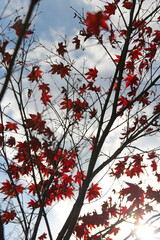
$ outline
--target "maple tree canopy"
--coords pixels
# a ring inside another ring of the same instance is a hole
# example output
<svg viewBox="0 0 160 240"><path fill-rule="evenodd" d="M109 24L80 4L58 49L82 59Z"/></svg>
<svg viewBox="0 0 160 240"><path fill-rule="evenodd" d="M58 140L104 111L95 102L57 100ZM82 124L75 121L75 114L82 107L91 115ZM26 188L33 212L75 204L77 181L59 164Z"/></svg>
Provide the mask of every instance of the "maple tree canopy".
<svg viewBox="0 0 160 240"><path fill-rule="evenodd" d="M39 0L31 0L25 15L20 8L8 15L10 0L3 8L0 20L1 27L0 38L0 71L1 77L0 102L0 239L4 240L11 236L15 239L36 240L62 240L75 239L79 240L100 239L114 240L119 239L144 239L139 230L141 225L153 228L153 234L155 238L159 235L160 204L160 148L159 144L160 122L160 58L160 19L159 14L160 10L159 1L139 0L119 0L99 1L100 5L92 10L85 11L81 14L74 9L74 20L80 23L80 30L76 31L74 36L61 36L61 40L56 41L45 46L38 34L34 21L39 13ZM45 59L40 59L41 52Z"/></svg>

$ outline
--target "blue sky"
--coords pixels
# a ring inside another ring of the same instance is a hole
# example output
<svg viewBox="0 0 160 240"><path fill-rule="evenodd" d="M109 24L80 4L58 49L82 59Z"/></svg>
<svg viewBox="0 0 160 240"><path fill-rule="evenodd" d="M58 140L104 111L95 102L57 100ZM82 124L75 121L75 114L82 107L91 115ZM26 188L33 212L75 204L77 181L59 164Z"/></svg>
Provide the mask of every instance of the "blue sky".
<svg viewBox="0 0 160 240"><path fill-rule="evenodd" d="M79 27L78 24L79 26L77 19L75 19L73 18L74 14L73 10L69 7L71 6L79 11L81 11L82 7L84 7L84 4L80 5L80 3L78 4L75 3L81 1L74 1L74 4L72 0L52 0L44 1L42 0L40 6L39 10L43 12L39 15L38 19L37 24L38 29L43 32L49 28L53 28L56 30L63 27L66 34L69 35L73 33L73 28L78 27Z"/></svg>

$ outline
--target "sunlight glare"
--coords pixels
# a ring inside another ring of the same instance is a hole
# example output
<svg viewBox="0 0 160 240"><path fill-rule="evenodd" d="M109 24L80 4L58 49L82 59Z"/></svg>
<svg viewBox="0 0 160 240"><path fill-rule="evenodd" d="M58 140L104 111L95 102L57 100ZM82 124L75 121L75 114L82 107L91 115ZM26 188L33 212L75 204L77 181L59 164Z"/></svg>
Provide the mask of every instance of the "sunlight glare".
<svg viewBox="0 0 160 240"><path fill-rule="evenodd" d="M146 226L142 225L138 227L136 231L137 239L142 240L154 240L155 238L154 239L154 234L152 228L151 228L148 226Z"/></svg>

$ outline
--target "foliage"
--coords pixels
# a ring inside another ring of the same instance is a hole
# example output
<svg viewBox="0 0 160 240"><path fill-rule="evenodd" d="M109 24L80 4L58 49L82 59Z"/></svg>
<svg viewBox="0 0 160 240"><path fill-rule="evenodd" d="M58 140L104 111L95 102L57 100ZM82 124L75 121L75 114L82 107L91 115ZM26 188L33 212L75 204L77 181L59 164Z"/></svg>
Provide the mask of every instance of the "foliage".
<svg viewBox="0 0 160 240"><path fill-rule="evenodd" d="M76 239L116 239L123 229L122 225L130 223L127 239L132 236L136 238L136 228L142 220L149 216L153 215L160 203L160 190L156 187L160 181L159 154L159 145L157 141L159 135L160 123L159 64L160 31L158 30L160 21L158 1L151 1L152 11L147 0L135 1L117 0L104 3L103 9L93 12L87 12L84 16L75 11L75 18L79 19L82 30L69 41L65 38L52 49L48 48L37 41L35 31L32 27L31 14L37 15L35 7L39 1L32 1L25 19L20 16L15 17L14 23L9 22L1 34L1 71L5 74L0 95L1 103L0 107L1 113L0 133L1 161L0 167L3 177L0 187L2 221L6 228L9 224L18 226L19 232L18 239L52 239L57 233L57 240L68 239L72 237ZM73 208L59 233L53 231L48 213L57 203L68 200ZM87 43L93 44L93 50L107 55L100 65L88 66L79 61L81 54L87 50ZM46 63L37 62L30 55L32 51L39 49L41 46L47 54ZM86 209L84 214L85 205L89 206L95 201L95 210ZM45 232L40 230L40 223L45 223ZM12 103L8 105L8 99L11 95ZM79 60L74 56L75 51L79 56ZM151 218L156 219L159 213ZM5 18L1 17L2 24ZM56 56L55 62L52 57Z"/></svg>

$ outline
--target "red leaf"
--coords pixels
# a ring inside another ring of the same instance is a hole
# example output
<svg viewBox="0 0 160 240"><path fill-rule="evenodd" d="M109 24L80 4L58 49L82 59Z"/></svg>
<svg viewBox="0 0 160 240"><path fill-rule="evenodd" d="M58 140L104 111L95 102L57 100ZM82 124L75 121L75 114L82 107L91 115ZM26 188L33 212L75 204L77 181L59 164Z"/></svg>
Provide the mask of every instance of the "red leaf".
<svg viewBox="0 0 160 240"><path fill-rule="evenodd" d="M81 171L81 172L78 170L76 175L74 176L75 180L75 183L77 183L79 184L80 187L84 178L85 180L86 175L85 177L84 171Z"/></svg>
<svg viewBox="0 0 160 240"><path fill-rule="evenodd" d="M124 218L127 214L127 207L126 206L124 207L122 206L120 210L121 213Z"/></svg>
<svg viewBox="0 0 160 240"><path fill-rule="evenodd" d="M125 69L129 71L129 73L132 73L133 74L135 69L134 62L132 61L127 61L125 67Z"/></svg>
<svg viewBox="0 0 160 240"><path fill-rule="evenodd" d="M34 209L39 207L40 206L38 202L39 201L35 201L31 199L29 203L28 201L28 207L33 208Z"/></svg>
<svg viewBox="0 0 160 240"><path fill-rule="evenodd" d="M87 84L88 90L89 90L97 92L100 92L100 87L93 86L93 82L89 81L88 86Z"/></svg>
<svg viewBox="0 0 160 240"><path fill-rule="evenodd" d="M10 195L12 199L14 197L16 196L16 193L13 186L12 185L7 179L6 182L2 182L2 186L3 185L0 189L1 193L3 193L7 196L6 197L5 199L9 197ZM24 189L22 186L22 184L16 185L15 183L14 185L16 189L17 193L17 194L22 193Z"/></svg>
<svg viewBox="0 0 160 240"><path fill-rule="evenodd" d="M79 49L80 47L80 39L79 41L78 36L75 36L72 41L72 43L76 44L75 45L75 49Z"/></svg>
<svg viewBox="0 0 160 240"><path fill-rule="evenodd" d="M94 199L98 197L99 195L100 197L100 193L99 190L101 190L100 186L99 188L98 185L99 184L94 184L92 183L90 188L88 190L86 197L87 198L89 202Z"/></svg>
<svg viewBox="0 0 160 240"><path fill-rule="evenodd" d="M4 213L0 216L2 217L2 222L5 224L7 224L11 221L9 220L13 220L15 218L16 214L14 210L11 210L11 212L5 211L2 212Z"/></svg>
<svg viewBox="0 0 160 240"><path fill-rule="evenodd" d="M29 79L29 81L34 82L34 81L38 82L39 80L40 78L41 80L42 76L41 73L43 72L38 69L41 67L37 66L33 66L32 68L32 72L27 76Z"/></svg>
<svg viewBox="0 0 160 240"><path fill-rule="evenodd" d="M128 159L123 160L125 161L119 161L119 162L114 165L116 165L115 170L115 172L112 171L111 174L112 175L117 177L118 178L122 175L123 175L125 168L125 166L127 162L126 160Z"/></svg>
<svg viewBox="0 0 160 240"><path fill-rule="evenodd" d="M119 111L123 109L129 102L125 97L121 96L118 100L119 101L118 106L121 105L123 106L119 109ZM123 112L121 115L122 117Z"/></svg>
<svg viewBox="0 0 160 240"><path fill-rule="evenodd" d="M20 19L16 21L15 24L10 27L11 28L15 30L16 30L16 34L19 36L21 32L24 25L22 22L22 19ZM24 38L27 38L27 35L33 34L33 31L29 30L26 30L25 35L24 33ZM28 24L27 28L31 25L29 24Z"/></svg>
<svg viewBox="0 0 160 240"><path fill-rule="evenodd" d="M17 123L15 123L7 122L5 126L5 131L8 130L12 131L12 130L16 132L17 134L17 129L20 129L17 127Z"/></svg>
<svg viewBox="0 0 160 240"><path fill-rule="evenodd" d="M89 111L90 115L90 119L92 119L96 116L97 112L97 111L94 107L92 111Z"/></svg>
<svg viewBox="0 0 160 240"><path fill-rule="evenodd" d="M73 105L73 103L71 99L66 98L62 99L65 100L59 104L62 105L61 109L67 109L67 111L70 111L72 109Z"/></svg>
<svg viewBox="0 0 160 240"><path fill-rule="evenodd" d="M85 85L87 84L83 84L83 86L79 88L80 92L80 94L81 94L85 93L88 87L88 86Z"/></svg>
<svg viewBox="0 0 160 240"><path fill-rule="evenodd" d="M153 171L157 171L157 165L155 161L156 160L153 160L151 166Z"/></svg>
<svg viewBox="0 0 160 240"><path fill-rule="evenodd" d="M127 74L128 78L127 76L124 80L126 83L126 88L130 87L132 91L134 85L137 86L138 86L138 82L139 80L137 76L138 75L133 75L133 76L129 74Z"/></svg>
<svg viewBox="0 0 160 240"><path fill-rule="evenodd" d="M120 57L120 55L115 55L116 57L117 58L113 60L117 63L119 63Z"/></svg>
<svg viewBox="0 0 160 240"><path fill-rule="evenodd" d="M97 77L98 69L97 71L96 66L94 69L90 68L89 71L90 72L88 72L84 75L88 75L87 78L88 79L90 79L95 80L95 78Z"/></svg>
<svg viewBox="0 0 160 240"><path fill-rule="evenodd" d="M137 205L138 204L139 204L143 205L144 199L144 191L137 185L130 183L126 182L126 183L129 187L126 188L121 190L120 192L120 196L121 195L125 196L128 195L127 200L132 202L135 201Z"/></svg>
<svg viewBox="0 0 160 240"><path fill-rule="evenodd" d="M160 182L160 174L156 173L155 176L157 177L157 181Z"/></svg>
<svg viewBox="0 0 160 240"><path fill-rule="evenodd" d="M7 62L5 63L9 64L11 59L11 55L7 52L5 52L3 56L3 62Z"/></svg>
<svg viewBox="0 0 160 240"><path fill-rule="evenodd" d="M158 156L155 151L150 152L152 153L148 153L148 158L151 159L157 158Z"/></svg>
<svg viewBox="0 0 160 240"><path fill-rule="evenodd" d="M148 51L147 55L146 53L146 58L150 58L149 59L150 62L154 57L157 51L157 48L155 44L150 44L152 43L148 44L151 46L149 48L145 48L146 51Z"/></svg>
<svg viewBox="0 0 160 240"><path fill-rule="evenodd" d="M133 61L137 59L138 60L139 60L139 56L142 56L142 53L140 52L141 50L139 47L138 49L134 49L130 52L128 56L130 56Z"/></svg>
<svg viewBox="0 0 160 240"><path fill-rule="evenodd" d="M155 39L154 37L153 42L159 46L160 44L160 31L158 30L153 31L156 32L151 36L155 36ZM160 20L160 17L159 18Z"/></svg>
<svg viewBox="0 0 160 240"><path fill-rule="evenodd" d="M138 175L136 176L140 177L140 173L143 173L143 168L147 167L144 165L142 165L143 161L143 156L141 156L138 154L132 157L134 160L130 165L131 168L132 166L131 170L129 167L126 171L128 177L129 175L132 179L132 177Z"/></svg>
<svg viewBox="0 0 160 240"><path fill-rule="evenodd" d="M117 235L118 231L119 233L120 228L113 227L110 232L110 234L114 233L112 234Z"/></svg>
<svg viewBox="0 0 160 240"><path fill-rule="evenodd" d="M125 0L123 3L123 7L125 7L127 9L131 9L132 7L132 2L127 1Z"/></svg>
<svg viewBox="0 0 160 240"><path fill-rule="evenodd" d="M50 103L50 99L52 96L48 94L50 92L50 88L49 87L48 88L49 84L41 83L43 84L38 86L39 90L43 90L42 91L41 99L45 106L46 106L49 101Z"/></svg>
<svg viewBox="0 0 160 240"><path fill-rule="evenodd" d="M94 14L93 14L89 12L87 13L87 17L84 22L87 26L87 32L90 33L91 33L98 36L100 32L100 28L104 29L108 31L109 29L107 23L106 25L106 20L108 20L108 16L103 14L102 11L100 11L98 12Z"/></svg>
<svg viewBox="0 0 160 240"><path fill-rule="evenodd" d="M38 138L37 138L33 136L30 142L31 148L34 152L37 152L41 147L41 143Z"/></svg>
<svg viewBox="0 0 160 240"><path fill-rule="evenodd" d="M59 48L56 50L58 53L60 55L64 57L64 53L68 51L65 49L66 47L67 46L63 45L63 42L59 42L61 43L58 43Z"/></svg>
<svg viewBox="0 0 160 240"><path fill-rule="evenodd" d="M16 143L15 138L11 136L6 142L10 148L11 147L14 146Z"/></svg>
<svg viewBox="0 0 160 240"><path fill-rule="evenodd" d="M37 131L42 132L43 128L44 130L45 125L45 121L43 121L40 113L37 113L37 115L35 114L30 114L30 116L31 118L26 119L26 126L27 128L31 128L33 130L39 130Z"/></svg>
<svg viewBox="0 0 160 240"><path fill-rule="evenodd" d="M4 55L6 47L8 43L7 39L6 41L5 39L3 43L1 47L0 45L0 51L2 54L3 55Z"/></svg>
<svg viewBox="0 0 160 240"><path fill-rule="evenodd" d="M38 240L42 240L47 239L47 235L48 234L44 233L39 237L38 236Z"/></svg>
<svg viewBox="0 0 160 240"><path fill-rule="evenodd" d="M105 13L109 15L110 17L110 15L114 15L115 13L116 7L117 9L115 2L111 3L106 3L108 4L104 6L106 10L105 9Z"/></svg>
<svg viewBox="0 0 160 240"><path fill-rule="evenodd" d="M55 74L56 73L61 76L61 78L65 77L67 74L69 77L69 71L71 71L71 68L70 70L69 65L64 66L63 63L59 63L61 64L55 64L51 65L52 69L50 70L52 74Z"/></svg>

